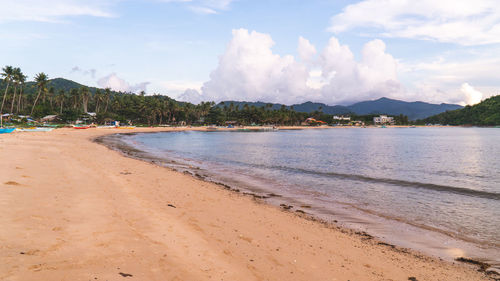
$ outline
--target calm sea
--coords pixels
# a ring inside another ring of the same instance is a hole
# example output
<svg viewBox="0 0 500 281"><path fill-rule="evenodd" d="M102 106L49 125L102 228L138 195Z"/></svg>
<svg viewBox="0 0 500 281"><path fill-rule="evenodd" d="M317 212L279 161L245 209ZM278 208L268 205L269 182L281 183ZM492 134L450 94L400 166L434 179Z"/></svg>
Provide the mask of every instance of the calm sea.
<svg viewBox="0 0 500 281"><path fill-rule="evenodd" d="M121 137L125 142L153 156L164 160L163 164L179 170L190 170L205 177L263 195L273 193L281 196L267 199L272 203L294 205L293 210L299 209L345 226L363 230L380 238L404 247L410 247L435 255L449 257L467 256L484 260L498 266L500 262L500 129L486 128L345 128L341 129L285 130L269 132L176 132L132 135Z"/></svg>

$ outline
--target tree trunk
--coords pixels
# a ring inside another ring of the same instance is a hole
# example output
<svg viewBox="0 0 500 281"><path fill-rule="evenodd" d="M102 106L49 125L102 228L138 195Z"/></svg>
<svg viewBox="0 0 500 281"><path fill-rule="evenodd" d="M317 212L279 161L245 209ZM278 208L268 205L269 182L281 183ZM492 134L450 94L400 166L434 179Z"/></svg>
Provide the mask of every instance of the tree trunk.
<svg viewBox="0 0 500 281"><path fill-rule="evenodd" d="M3 98L2 103L0 110L0 114L4 113L3 112L3 109L7 93L9 86L9 82L8 80L7 85Z"/></svg>
<svg viewBox="0 0 500 281"><path fill-rule="evenodd" d="M41 91L41 88L38 92L37 96L35 100L31 111L30 116L32 115L35 107L40 95Z"/></svg>
<svg viewBox="0 0 500 281"><path fill-rule="evenodd" d="M16 114L19 114L21 102L21 97L23 89L21 86L20 92L18 98L17 109Z"/></svg>
<svg viewBox="0 0 500 281"><path fill-rule="evenodd" d="M106 113L108 109L109 100L109 96L106 101L106 105L105 108L104 113Z"/></svg>
<svg viewBox="0 0 500 281"><path fill-rule="evenodd" d="M13 110L15 101L17 88L17 84L16 83L14 90L14 94L12 100L11 106L10 113L13 114Z"/></svg>

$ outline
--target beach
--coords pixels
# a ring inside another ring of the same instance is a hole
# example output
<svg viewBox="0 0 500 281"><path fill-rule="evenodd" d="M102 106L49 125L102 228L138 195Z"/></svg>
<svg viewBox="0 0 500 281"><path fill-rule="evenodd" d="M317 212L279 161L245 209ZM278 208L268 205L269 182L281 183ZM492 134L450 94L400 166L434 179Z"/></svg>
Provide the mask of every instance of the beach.
<svg viewBox="0 0 500 281"><path fill-rule="evenodd" d="M116 133L185 130L170 128L137 128L133 130L105 129L90 129L86 130L58 129L51 132L5 134L0 136L0 232L0 280L285 280L490 280L488 276L467 264L445 261L382 243L368 235L317 222L305 216L262 203L258 199L225 189L219 185L143 161L130 158L93 141L96 137Z"/></svg>

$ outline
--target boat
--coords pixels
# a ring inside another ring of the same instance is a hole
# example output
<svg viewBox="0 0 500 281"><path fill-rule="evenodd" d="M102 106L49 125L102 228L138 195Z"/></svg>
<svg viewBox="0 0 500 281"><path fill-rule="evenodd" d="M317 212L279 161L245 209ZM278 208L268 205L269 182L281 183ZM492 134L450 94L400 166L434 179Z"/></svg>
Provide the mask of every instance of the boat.
<svg viewBox="0 0 500 281"><path fill-rule="evenodd" d="M0 128L0 134L6 133L10 133L14 131L16 128Z"/></svg>
<svg viewBox="0 0 500 281"><path fill-rule="evenodd" d="M219 128L212 126L208 127L207 126L206 131L215 131Z"/></svg>
<svg viewBox="0 0 500 281"><path fill-rule="evenodd" d="M133 126L118 126L115 128L120 129L134 129L137 127Z"/></svg>
<svg viewBox="0 0 500 281"><path fill-rule="evenodd" d="M48 128L37 127L33 128L18 128L17 131L26 132L49 132L53 130L55 128Z"/></svg>
<svg viewBox="0 0 500 281"><path fill-rule="evenodd" d="M72 128L77 129L88 129L91 127L89 126L75 126Z"/></svg>

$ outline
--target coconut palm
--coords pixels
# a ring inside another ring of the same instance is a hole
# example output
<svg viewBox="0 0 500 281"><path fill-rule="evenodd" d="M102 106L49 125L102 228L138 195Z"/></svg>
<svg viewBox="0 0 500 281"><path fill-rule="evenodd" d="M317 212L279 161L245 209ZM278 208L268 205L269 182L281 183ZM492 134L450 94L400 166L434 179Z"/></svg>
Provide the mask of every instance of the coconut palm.
<svg viewBox="0 0 500 281"><path fill-rule="evenodd" d="M60 107L59 114L62 114L64 101L65 97L65 91L61 89L60 91L59 89L58 95L56 97L56 103L59 103Z"/></svg>
<svg viewBox="0 0 500 281"><path fill-rule="evenodd" d="M14 72L14 68L11 66L6 66L1 70L4 72L0 73L0 76L4 77L3 81L7 83L7 84L5 92L3 97L2 104L0 110L0 114L2 114L4 105L8 91L9 86L11 81L13 77Z"/></svg>
<svg viewBox="0 0 500 281"><path fill-rule="evenodd" d="M18 68L17 77L16 75L17 82L20 87L19 89L18 100L17 105L16 114L19 114L20 108L21 107L22 95L24 88L24 83L26 82L27 76L23 74L21 70L18 67L17 70Z"/></svg>
<svg viewBox="0 0 500 281"><path fill-rule="evenodd" d="M90 92L88 88L86 87L81 87L79 92L82 102L84 114L88 112L88 104L90 96Z"/></svg>
<svg viewBox="0 0 500 281"><path fill-rule="evenodd" d="M46 91L46 86L48 82L48 77L45 73L41 72L42 73L38 73L35 77L35 81L38 89L38 92L31 111L30 115L32 115L37 102L39 98L42 91Z"/></svg>
<svg viewBox="0 0 500 281"><path fill-rule="evenodd" d="M21 77L23 75L20 68L17 67L13 69L13 71L12 80L14 84L14 91L11 103L10 113L13 114L14 105L16 98L17 87L19 86Z"/></svg>

